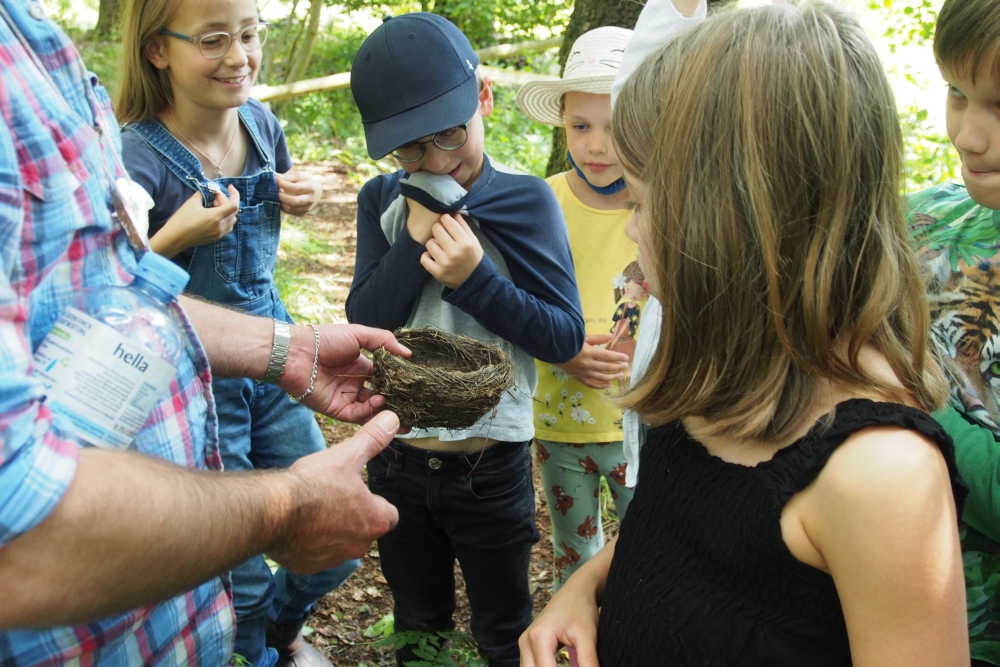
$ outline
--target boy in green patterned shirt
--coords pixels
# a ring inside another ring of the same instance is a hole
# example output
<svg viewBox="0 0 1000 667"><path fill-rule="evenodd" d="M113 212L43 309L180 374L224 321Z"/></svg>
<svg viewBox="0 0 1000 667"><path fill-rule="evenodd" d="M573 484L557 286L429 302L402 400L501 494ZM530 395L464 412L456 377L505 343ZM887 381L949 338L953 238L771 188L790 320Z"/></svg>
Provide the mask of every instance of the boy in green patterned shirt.
<svg viewBox="0 0 1000 667"><path fill-rule="evenodd" d="M932 320L932 335L953 389L952 406L934 415L954 439L957 464L970 489L962 519L961 535L966 579L972 665L1000 665L1000 447L995 436L1000 436L1000 233L1000 4L997 0L946 0L938 16L934 42L935 56L948 87L946 113L948 136L961 158L964 183L938 186L909 197L910 224L924 263Z"/></svg>

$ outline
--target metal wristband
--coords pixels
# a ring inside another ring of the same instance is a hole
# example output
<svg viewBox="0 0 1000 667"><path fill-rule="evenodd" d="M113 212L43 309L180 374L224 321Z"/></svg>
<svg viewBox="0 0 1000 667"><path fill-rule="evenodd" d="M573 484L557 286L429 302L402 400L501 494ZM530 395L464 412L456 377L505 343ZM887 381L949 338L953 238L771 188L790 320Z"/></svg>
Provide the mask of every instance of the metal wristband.
<svg viewBox="0 0 1000 667"><path fill-rule="evenodd" d="M287 360L291 339L291 331L288 323L274 320L274 328L272 348L267 370L261 381L262 383L276 384L281 380Z"/></svg>

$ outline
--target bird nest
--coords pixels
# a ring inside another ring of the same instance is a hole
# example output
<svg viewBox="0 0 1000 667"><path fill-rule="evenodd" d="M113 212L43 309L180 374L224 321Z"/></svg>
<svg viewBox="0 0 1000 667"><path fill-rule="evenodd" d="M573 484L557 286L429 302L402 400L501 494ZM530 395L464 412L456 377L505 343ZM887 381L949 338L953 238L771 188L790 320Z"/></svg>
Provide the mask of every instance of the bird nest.
<svg viewBox="0 0 1000 667"><path fill-rule="evenodd" d="M513 365L509 355L500 348L471 338L432 328L397 330L396 339L412 351L412 356L406 360L381 348L373 353L374 373L372 384L373 390L385 397L387 407L398 414L402 425L417 428L433 428L464 429L472 426L483 416L495 408L513 381Z"/></svg>

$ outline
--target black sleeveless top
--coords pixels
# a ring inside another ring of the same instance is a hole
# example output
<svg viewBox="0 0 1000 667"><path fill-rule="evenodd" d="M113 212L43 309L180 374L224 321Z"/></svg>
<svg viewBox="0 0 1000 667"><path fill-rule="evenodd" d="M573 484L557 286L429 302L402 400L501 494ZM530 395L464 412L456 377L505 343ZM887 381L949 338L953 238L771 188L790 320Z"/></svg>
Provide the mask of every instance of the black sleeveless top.
<svg viewBox="0 0 1000 667"><path fill-rule="evenodd" d="M843 611L831 576L795 559L782 539L779 516L787 502L816 478L836 448L855 432L871 426L892 425L920 432L938 444L946 459L959 516L967 489L957 473L951 439L931 416L906 406L855 399L839 404L830 427L820 425L770 459L753 467L729 463L711 455L677 423L651 430L644 446L635 495L624 520L606 584L599 623L598 652L601 667L698 666L769 666L809 667L852 665Z"/></svg>

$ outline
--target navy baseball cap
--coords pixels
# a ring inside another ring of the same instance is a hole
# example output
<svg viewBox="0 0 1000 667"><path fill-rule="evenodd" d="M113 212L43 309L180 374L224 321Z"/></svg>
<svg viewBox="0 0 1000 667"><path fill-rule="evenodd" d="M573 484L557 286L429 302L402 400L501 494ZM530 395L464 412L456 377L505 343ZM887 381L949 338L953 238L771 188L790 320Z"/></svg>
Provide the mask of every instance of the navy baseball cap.
<svg viewBox="0 0 1000 667"><path fill-rule="evenodd" d="M424 137L469 122L478 107L478 87L475 72L479 59L465 35L447 19L432 13L421 12L386 18L367 38L356 55L351 70L351 90L362 117L368 152L373 159L381 158L403 145Z"/></svg>

